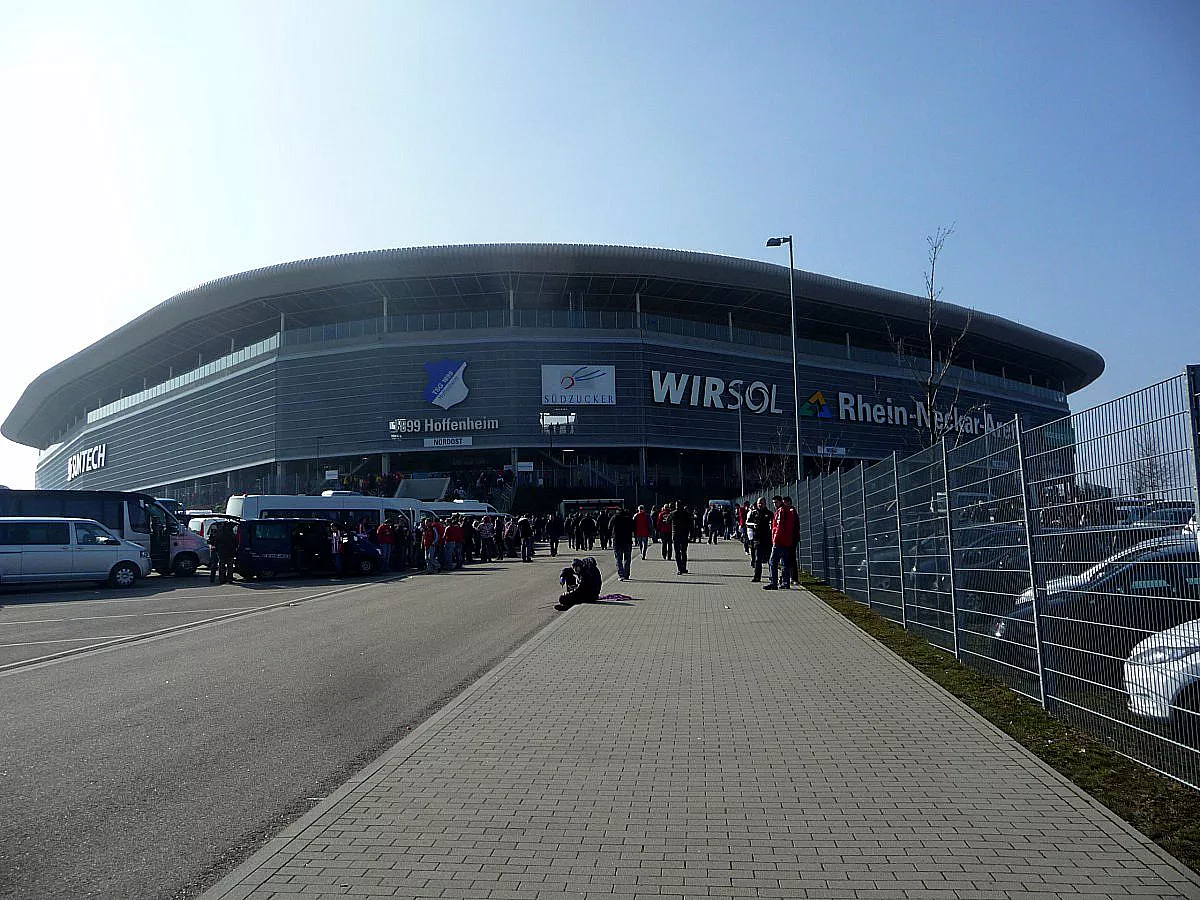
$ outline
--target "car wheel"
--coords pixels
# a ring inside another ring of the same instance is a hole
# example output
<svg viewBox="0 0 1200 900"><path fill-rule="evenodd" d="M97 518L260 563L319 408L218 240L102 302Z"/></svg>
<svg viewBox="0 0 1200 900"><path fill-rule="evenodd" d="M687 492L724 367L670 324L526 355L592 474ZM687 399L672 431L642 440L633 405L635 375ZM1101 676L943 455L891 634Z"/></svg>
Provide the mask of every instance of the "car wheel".
<svg viewBox="0 0 1200 900"><path fill-rule="evenodd" d="M189 554L182 554L176 558L173 567L173 572L176 576L183 577L192 577L196 575L199 563L198 559L195 555Z"/></svg>
<svg viewBox="0 0 1200 900"><path fill-rule="evenodd" d="M125 562L117 564L113 569L110 574L108 583L113 587L121 588L125 588L133 586L141 575L140 570L133 563Z"/></svg>
<svg viewBox="0 0 1200 900"><path fill-rule="evenodd" d="M373 575L377 567L375 560L368 558L363 558L357 561L356 567L358 574L365 576Z"/></svg>
<svg viewBox="0 0 1200 900"><path fill-rule="evenodd" d="M259 569L256 574L256 578L260 580L270 580L275 576L276 572L270 569Z"/></svg>

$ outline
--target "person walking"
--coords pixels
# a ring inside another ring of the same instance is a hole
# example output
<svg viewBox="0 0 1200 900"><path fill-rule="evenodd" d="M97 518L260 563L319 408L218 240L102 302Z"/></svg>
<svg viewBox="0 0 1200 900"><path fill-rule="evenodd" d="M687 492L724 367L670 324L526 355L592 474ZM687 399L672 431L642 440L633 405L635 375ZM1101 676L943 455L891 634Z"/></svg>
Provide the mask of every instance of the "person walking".
<svg viewBox="0 0 1200 900"><path fill-rule="evenodd" d="M653 530L651 518L644 505L639 505L637 513L633 516L634 532L635 541L641 552L641 559L645 561L650 538Z"/></svg>
<svg viewBox="0 0 1200 900"><path fill-rule="evenodd" d="M795 578L793 549L798 535L798 517L791 505L790 498L776 496L772 499L776 507L772 523L772 547L770 559L770 582L763 586L763 590L790 589L791 581ZM780 571L782 566L782 584L780 584Z"/></svg>
<svg viewBox="0 0 1200 900"><path fill-rule="evenodd" d="M522 515L517 522L518 534L520 545L521 558L523 562L532 562L533 558L534 536L532 523L527 515Z"/></svg>
<svg viewBox="0 0 1200 900"><path fill-rule="evenodd" d="M631 564L634 535L634 519L626 508L622 507L612 516L610 523L611 537L619 580L629 581L631 573Z"/></svg>
<svg viewBox="0 0 1200 900"><path fill-rule="evenodd" d="M687 566L689 545L695 525L695 520L693 515L686 505L679 503L671 514L669 519L671 541L674 546L675 559L677 566L677 574L689 574Z"/></svg>
<svg viewBox="0 0 1200 900"><path fill-rule="evenodd" d="M391 559L394 542L394 534L392 526L386 518L378 527L376 531L377 543L381 558L381 569L385 572L391 571Z"/></svg>
<svg viewBox="0 0 1200 900"><path fill-rule="evenodd" d="M546 533L549 544L549 552L551 557L555 557L558 553L558 546L564 532L564 522L560 513L556 511L552 513L546 526Z"/></svg>
<svg viewBox="0 0 1200 900"><path fill-rule="evenodd" d="M672 560L672 547L670 519L672 510L670 503L665 503L659 511L657 525L662 544L661 553L664 560Z"/></svg>
<svg viewBox="0 0 1200 900"><path fill-rule="evenodd" d="M752 582L761 582L762 569L769 559L772 547L772 514L764 497L759 497L755 506L746 516L745 524L747 544L750 550L751 563L754 572Z"/></svg>
<svg viewBox="0 0 1200 900"><path fill-rule="evenodd" d="M343 574L343 537L340 529L336 524L331 527L330 534L330 549L335 575L340 576Z"/></svg>
<svg viewBox="0 0 1200 900"><path fill-rule="evenodd" d="M425 520L422 530L422 545L424 549L426 560L426 574L432 574L441 571L442 567L439 557L442 535L440 529L441 523L436 519L430 518Z"/></svg>

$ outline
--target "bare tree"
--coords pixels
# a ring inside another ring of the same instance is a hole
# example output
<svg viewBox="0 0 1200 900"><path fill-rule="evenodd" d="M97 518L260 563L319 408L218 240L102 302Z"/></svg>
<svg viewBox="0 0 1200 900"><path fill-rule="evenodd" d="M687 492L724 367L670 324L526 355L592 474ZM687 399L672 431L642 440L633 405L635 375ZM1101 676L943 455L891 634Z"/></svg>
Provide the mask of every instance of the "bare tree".
<svg viewBox="0 0 1200 900"><path fill-rule="evenodd" d="M973 311L969 310L961 328L955 331L941 325L942 304L941 299L942 289L936 282L937 263L947 240L954 232L954 225L938 227L934 235L926 237L929 267L925 274L926 300L925 335L918 345L910 346L903 336L897 336L890 321L885 320L889 338L900 363L909 373L917 388L912 400L925 411L911 421L920 435L922 446L929 447L941 441L944 436L957 431L957 424L948 411L957 406L959 390L955 384L952 402L945 410L938 410L938 400L944 401L947 377L957 361L960 345L969 332L973 318ZM980 408L972 406L968 412Z"/></svg>
<svg viewBox="0 0 1200 900"><path fill-rule="evenodd" d="M767 453L756 455L751 468L752 479L758 482L758 490L781 486L792 482L795 477L795 444L791 428L781 423L778 427Z"/></svg>
<svg viewBox="0 0 1200 900"><path fill-rule="evenodd" d="M1164 451L1162 437L1148 425L1137 431L1133 437L1133 452L1131 460L1126 467L1123 478L1123 489L1126 496L1148 500L1163 499L1164 493L1177 486L1177 472Z"/></svg>

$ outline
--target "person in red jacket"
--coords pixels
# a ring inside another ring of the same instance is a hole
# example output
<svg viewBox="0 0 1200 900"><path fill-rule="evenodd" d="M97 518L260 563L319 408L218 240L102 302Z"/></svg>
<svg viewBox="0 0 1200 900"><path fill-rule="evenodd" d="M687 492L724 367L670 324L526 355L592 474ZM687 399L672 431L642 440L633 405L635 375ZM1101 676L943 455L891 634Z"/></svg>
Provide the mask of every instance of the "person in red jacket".
<svg viewBox="0 0 1200 900"><path fill-rule="evenodd" d="M644 505L640 505L637 512L633 518L635 540L641 552L641 559L645 560L652 527L650 516Z"/></svg>
<svg viewBox="0 0 1200 900"><path fill-rule="evenodd" d="M798 516L789 498L776 495L773 499L775 513L772 522L772 547L770 559L770 582L763 586L763 590L789 589L792 581L799 579L793 567L794 563L793 551L799 532ZM782 566L782 584L780 584L779 571Z"/></svg>
<svg viewBox="0 0 1200 900"><path fill-rule="evenodd" d="M672 560L672 549L670 518L672 508L670 503L665 503L659 511L657 524L662 546L662 558L665 560Z"/></svg>

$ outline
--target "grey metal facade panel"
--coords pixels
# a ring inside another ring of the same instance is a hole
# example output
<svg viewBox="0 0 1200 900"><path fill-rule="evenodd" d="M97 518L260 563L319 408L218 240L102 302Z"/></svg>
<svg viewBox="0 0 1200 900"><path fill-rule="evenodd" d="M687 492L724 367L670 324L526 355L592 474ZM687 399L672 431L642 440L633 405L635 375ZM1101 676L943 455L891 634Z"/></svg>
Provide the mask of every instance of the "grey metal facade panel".
<svg viewBox="0 0 1200 900"><path fill-rule="evenodd" d="M66 458L84 448L106 444L106 467L77 477L71 488L130 488L166 483L266 462L362 454L418 452L445 459L455 450L426 450L425 436L470 435L473 449L638 447L738 451L738 411L703 405L704 389L693 395L694 378L762 383L775 402L762 412L741 412L742 444L746 453L792 453L794 426L790 357L729 354L705 347L686 349L652 340L572 341L559 337L536 341L489 336L469 341L438 340L425 343L371 343L295 354L172 400L129 411L93 427L43 460L38 476L38 487L66 487ZM612 365L616 372L617 406L577 406L574 434L549 437L540 428L542 365ZM844 448L847 457L873 459L917 449L917 432L899 427L806 416L800 427L807 456L821 444ZM870 403L911 405L916 386L899 371L890 377L857 370L847 367L801 365L800 400L803 405L819 390L836 413L838 394L862 394ZM1066 408L965 391L957 400L961 412L985 402L997 424L1020 412L1028 427L1066 415ZM444 411L423 397L428 381L425 365L443 360L465 363L466 399ZM498 419L499 429L427 433L426 421ZM655 399L652 372L676 377L679 403ZM396 418L420 421L422 429L393 440L387 424Z"/></svg>
<svg viewBox="0 0 1200 900"><path fill-rule="evenodd" d="M249 465L275 456L275 367L267 366L219 383L211 389L192 392L164 404L147 404L147 408L97 423L73 441L40 459L35 480L38 488L53 489L130 489L158 484L211 471L221 471ZM106 447L105 467L67 481L67 459L76 452L99 444Z"/></svg>
<svg viewBox="0 0 1200 900"><path fill-rule="evenodd" d="M331 285L379 279L494 272L542 271L636 275L750 288L777 295L786 308L787 267L711 254L659 249L585 245L497 244L382 250L287 263L216 280L170 298L100 340L43 373L29 385L0 428L6 437L36 445L55 430L41 421L63 412L55 395L97 369L196 321L265 297L318 290ZM1079 374L1076 387L1091 382L1103 371L1103 359L1091 349L996 316L975 311L975 335L1002 346L1060 360ZM796 270L797 295L819 302L914 320L924 315L924 301L920 297ZM944 325L952 328L964 322L969 310L946 302L942 309Z"/></svg>

